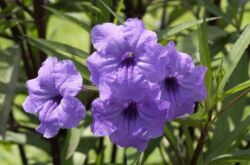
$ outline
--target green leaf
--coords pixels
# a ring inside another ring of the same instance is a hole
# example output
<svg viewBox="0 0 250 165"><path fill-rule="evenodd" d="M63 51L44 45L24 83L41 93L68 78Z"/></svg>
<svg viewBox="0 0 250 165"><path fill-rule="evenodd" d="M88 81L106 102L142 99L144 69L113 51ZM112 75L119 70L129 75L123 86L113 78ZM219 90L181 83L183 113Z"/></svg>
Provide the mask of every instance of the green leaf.
<svg viewBox="0 0 250 165"><path fill-rule="evenodd" d="M90 54L82 50L71 46L66 44L61 43L54 41L47 40L39 38L29 37L26 38L29 40L31 41L29 42L35 43L33 42L39 43L49 48L57 50L68 53L72 55L75 55L81 57L87 58L89 55Z"/></svg>
<svg viewBox="0 0 250 165"><path fill-rule="evenodd" d="M231 18L226 15L226 14L222 12L222 10L213 3L212 2L211 0L197 0L198 2L199 3L204 6L207 10L216 15L220 17L226 21L228 23L232 23Z"/></svg>
<svg viewBox="0 0 250 165"><path fill-rule="evenodd" d="M116 14L106 3L101 0L97 0L112 14L120 23L124 23L124 19Z"/></svg>
<svg viewBox="0 0 250 165"><path fill-rule="evenodd" d="M9 114L12 108L12 101L14 96L16 83L17 83L18 73L19 68L20 54L19 49L15 48L10 48L3 51L0 51L0 134L4 139L6 131L6 130L5 126L8 119Z"/></svg>
<svg viewBox="0 0 250 165"><path fill-rule="evenodd" d="M198 35L199 37L198 41L199 45L200 63L205 66L207 67L207 71L205 77L205 83L207 91L207 98L205 102L205 105L207 110L210 109L209 104L210 104L209 102L211 97L212 79L211 61L210 54L210 50L208 44L207 28L206 26L205 17L203 23L199 26L198 27Z"/></svg>
<svg viewBox="0 0 250 165"><path fill-rule="evenodd" d="M83 28L87 31L90 32L91 28L90 27L87 23L72 16L64 13L55 9L54 9L50 7L45 7L45 6L43 7L57 16L62 18L63 19L70 21L73 23L76 23L74 24L78 25Z"/></svg>
<svg viewBox="0 0 250 165"><path fill-rule="evenodd" d="M218 156L213 159L212 159L211 163L214 164L220 164L224 163L222 164L234 163L247 160L248 161L250 161L250 149L245 149L247 150L241 150L231 153L229 153L221 155Z"/></svg>
<svg viewBox="0 0 250 165"><path fill-rule="evenodd" d="M250 88L250 80L244 82L240 84L239 84L236 86L226 91L223 95L226 96L239 92L248 88Z"/></svg>
<svg viewBox="0 0 250 165"><path fill-rule="evenodd" d="M79 128L74 128L70 129L67 135L65 144L63 148L64 154L65 159L69 159L74 153L78 146L80 142L81 136L83 129L83 127Z"/></svg>
<svg viewBox="0 0 250 165"><path fill-rule="evenodd" d="M117 8L116 15L118 15L118 17L121 13L123 5L123 0L119 0L118 7ZM118 23L118 19L119 18L115 17L114 22L116 25Z"/></svg>
<svg viewBox="0 0 250 165"><path fill-rule="evenodd" d="M229 54L224 61L223 65L223 69L225 72L225 73L220 83L218 88L218 92L219 94L222 93L223 90L230 77L234 70L244 53L246 49L250 43L250 25L248 25L240 36L236 42L233 46Z"/></svg>
<svg viewBox="0 0 250 165"><path fill-rule="evenodd" d="M158 32L157 31L158 38L159 40L163 40L184 30L192 27L193 26L203 23L203 19L199 19L201 20L197 20L189 22L188 22L178 25L174 27L167 28ZM220 18L218 17L214 17L210 18L206 18L207 23L209 21L215 20Z"/></svg>
<svg viewBox="0 0 250 165"><path fill-rule="evenodd" d="M159 146L161 141L163 137L162 135L161 137L154 139L152 139L149 143L147 148L144 152L144 154L142 160L142 164L144 164L153 151Z"/></svg>
<svg viewBox="0 0 250 165"><path fill-rule="evenodd" d="M250 124L250 116L249 116L246 118L237 125L234 130L231 131L227 136L228 137L223 139L223 143L220 143L220 145L218 145L214 148L213 149L211 153L209 153L208 157L207 155L207 160L209 161L213 159L218 155L222 153L231 146L232 142L241 136L242 134L247 128Z"/></svg>
<svg viewBox="0 0 250 165"><path fill-rule="evenodd" d="M45 52L50 55L52 56L56 56L62 59L70 59L75 62L76 66L80 69L79 70L82 74L84 79L89 80L89 74L88 70L86 66L85 60L86 60L87 53L81 50L70 46L65 44L57 43L59 42L50 41L38 38L26 37L26 41L38 49ZM78 55L79 56L74 56L74 55ZM81 58L79 57L80 55L81 57Z"/></svg>

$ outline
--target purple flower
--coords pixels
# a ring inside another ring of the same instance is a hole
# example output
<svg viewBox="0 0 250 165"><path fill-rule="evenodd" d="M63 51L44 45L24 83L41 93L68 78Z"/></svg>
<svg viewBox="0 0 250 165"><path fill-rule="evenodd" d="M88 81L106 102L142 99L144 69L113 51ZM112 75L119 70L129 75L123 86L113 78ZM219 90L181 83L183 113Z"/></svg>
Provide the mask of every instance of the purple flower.
<svg viewBox="0 0 250 165"><path fill-rule="evenodd" d="M82 88L82 80L81 76L77 71L72 61L68 60L59 61L54 57L49 57L43 64L38 73L38 77L27 81L27 85L29 93L29 95L23 104L23 107L26 112L33 114L38 114L39 119L41 123L36 129L38 132L42 133L45 138L50 138L56 135L60 128L69 128L76 127L79 123L81 119L85 116L85 106L75 97Z"/></svg>
<svg viewBox="0 0 250 165"><path fill-rule="evenodd" d="M130 84L132 81L145 80L145 78L141 77L146 75L148 71L153 69L155 64L153 59L155 58L154 53L150 48L154 48L153 45L157 44L157 38L156 33L145 29L143 22L136 18L134 19L129 19L122 25L118 26L111 23L105 23L94 27L91 34L92 42L94 46L97 51L92 54L87 60L87 65L91 73L91 78L94 84L100 88L102 94L103 87L102 89L103 85L114 81L116 85L123 87L128 86L132 87ZM129 90L124 90L123 95L131 95L131 91L133 91L133 89ZM137 90L137 94L140 95L141 90Z"/></svg>
<svg viewBox="0 0 250 165"><path fill-rule="evenodd" d="M193 113L194 105L195 102L204 100L206 96L206 91L204 83L204 79L206 68L202 66L195 66L193 62L191 57L187 54L177 51L173 42L171 42L165 47L158 45L157 46L158 61L156 66L154 70L147 76L150 81L159 83L161 90L161 98L171 103L169 111L168 111L166 119L170 121L178 117L182 117L186 114L190 114Z"/></svg>
<svg viewBox="0 0 250 165"><path fill-rule="evenodd" d="M168 102L160 100L157 91L150 91L141 97L136 100L122 99L116 97L112 97L108 99L102 100L100 97L92 102L92 113L94 120L92 124L92 131L95 135L100 136L109 136L111 141L116 144L120 146L127 147L134 147L141 151L146 149L149 139L159 137L163 132L164 126L166 113L169 106Z"/></svg>

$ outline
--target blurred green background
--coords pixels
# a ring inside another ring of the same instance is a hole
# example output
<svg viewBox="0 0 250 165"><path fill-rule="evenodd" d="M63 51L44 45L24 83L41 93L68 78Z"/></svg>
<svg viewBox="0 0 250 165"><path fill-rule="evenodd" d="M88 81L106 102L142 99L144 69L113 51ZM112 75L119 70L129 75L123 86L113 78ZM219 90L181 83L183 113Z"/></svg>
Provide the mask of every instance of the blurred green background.
<svg viewBox="0 0 250 165"><path fill-rule="evenodd" d="M140 17L144 22L146 27L157 32L160 43L164 45L171 40L175 41L178 49L191 55L197 64L201 63L201 53L202 45L200 37L204 34L207 38L212 69L212 96L216 91L219 83L227 70L220 69L225 62L230 68L230 53L236 41L250 22L250 4L248 0L112 0L47 0L0 0L0 124L0 165L17 165L26 163L35 165L42 164L52 164L52 154L49 141L33 131L39 122L37 118L23 112L22 104L27 95L25 84L26 80L35 77L45 54L48 56L52 55L62 59L70 59L75 62L84 79L84 84L91 85L85 63L86 57L93 52L90 41L90 31L93 26L105 22L114 22L120 24L119 21L130 17ZM99 95L95 91L86 91L78 96L85 103L88 109L88 114L79 127L69 130L64 130L60 132L59 146L61 155L62 164L131 164L140 162L142 164L189 164L200 136L200 129L209 121L208 112L202 103L198 107L198 111L192 116L182 120L178 119L166 125L164 136L151 141L145 153L140 153L133 149L116 148L105 136L104 141L104 149L100 151L100 138L94 137L90 130L91 117L89 112L91 101ZM221 110L224 105L229 105L226 110L221 113L208 132L208 137L197 164L250 164L250 133L249 128L250 100L245 91L250 86L247 82L242 93L238 92L226 97L225 100L220 100L212 107L215 115ZM250 33L248 32L242 45L246 44L241 57L226 84L225 91L249 79L249 62L250 52L249 41ZM197 26L202 23L204 17L208 18L206 30L199 33ZM240 96L235 102L231 101Z"/></svg>

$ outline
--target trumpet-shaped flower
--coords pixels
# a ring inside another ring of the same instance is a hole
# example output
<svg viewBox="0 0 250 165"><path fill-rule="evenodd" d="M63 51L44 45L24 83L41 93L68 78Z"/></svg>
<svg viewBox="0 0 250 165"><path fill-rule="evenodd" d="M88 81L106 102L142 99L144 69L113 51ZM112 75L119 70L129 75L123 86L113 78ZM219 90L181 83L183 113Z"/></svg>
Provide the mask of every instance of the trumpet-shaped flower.
<svg viewBox="0 0 250 165"><path fill-rule="evenodd" d="M43 64L38 73L38 77L27 81L27 85L29 93L29 95L23 104L23 107L26 112L33 114L37 114L41 123L36 129L38 132L42 133L44 137L49 138L55 136L58 132L60 128L71 128L77 126L82 118L85 116L85 106L75 97L82 88L82 77L77 71L72 61L68 60L59 61L54 57L49 57Z"/></svg>
<svg viewBox="0 0 250 165"><path fill-rule="evenodd" d="M94 84L99 87L100 90L102 90L102 85L111 82L115 82L116 85L121 86L131 86L130 82L135 80L136 81L140 79L142 81L146 79L140 76L145 74L150 70L154 69L154 51L151 50L157 42L157 37L155 32L145 29L143 22L136 18L134 19L129 19L122 25L115 25L111 23L104 23L104 24L95 26L92 31L91 36L93 45L96 50L87 60L87 65L91 73L91 78ZM131 90L124 90L123 94L131 95ZM140 95L141 90L137 90L138 95Z"/></svg>
<svg viewBox="0 0 250 165"><path fill-rule="evenodd" d="M159 54L157 64L154 71L149 74L148 78L150 81L159 83L161 90L161 98L171 103L166 119L169 121L175 119L175 118L184 116L185 114L189 114L193 113L194 105L195 102L204 100L206 96L206 91L204 83L204 78L206 70L205 66L195 66L192 59L189 55L182 52L177 51L173 42L171 42L165 47L157 45L157 50L156 54Z"/></svg>
<svg viewBox="0 0 250 165"><path fill-rule="evenodd" d="M165 118L169 105L167 101L160 100L158 96L157 97L158 92L156 91L146 92L140 99L135 100L127 99L123 99L115 97L110 97L104 100L100 98L96 99L92 104L92 114L94 120L92 126L92 131L95 135L100 136L109 136L111 141L116 144L120 146L127 147L134 147L141 151L145 150L148 143L151 138L155 138L161 136L164 128Z"/></svg>

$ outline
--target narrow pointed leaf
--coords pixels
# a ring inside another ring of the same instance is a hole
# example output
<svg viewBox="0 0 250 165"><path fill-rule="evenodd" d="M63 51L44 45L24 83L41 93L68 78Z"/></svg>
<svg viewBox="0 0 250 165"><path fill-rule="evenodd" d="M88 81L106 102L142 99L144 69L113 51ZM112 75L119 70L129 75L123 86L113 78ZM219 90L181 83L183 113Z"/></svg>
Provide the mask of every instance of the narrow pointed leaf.
<svg viewBox="0 0 250 165"><path fill-rule="evenodd" d="M6 132L6 123L8 119L9 114L12 108L12 101L14 96L16 83L17 83L19 66L20 56L20 54L19 49L15 48L11 48L3 51L0 51L0 134L4 139Z"/></svg>
<svg viewBox="0 0 250 165"><path fill-rule="evenodd" d="M198 19L200 20L196 20L194 21L188 22L172 27L164 29L158 32L157 31L158 39L160 40L167 39L167 38L180 32L187 29L199 24L203 23L203 19ZM206 18L206 22L214 20L219 19L219 17L214 17L210 18Z"/></svg>
<svg viewBox="0 0 250 165"><path fill-rule="evenodd" d="M82 20L76 18L70 15L64 13L58 10L54 9L50 7L43 7L46 9L51 12L57 16L62 18L63 19L67 20L77 25L78 25L87 31L90 32L91 28L90 27L87 23Z"/></svg>
<svg viewBox="0 0 250 165"><path fill-rule="evenodd" d="M97 0L112 14L120 23L124 23L124 19L116 14L106 3L101 0Z"/></svg>
<svg viewBox="0 0 250 165"><path fill-rule="evenodd" d="M223 62L223 69L225 72L225 73L220 83L218 88L218 92L219 94L222 93L223 90L230 77L237 65L244 53L246 49L250 43L250 25L248 25L238 39L231 49L229 54Z"/></svg>

